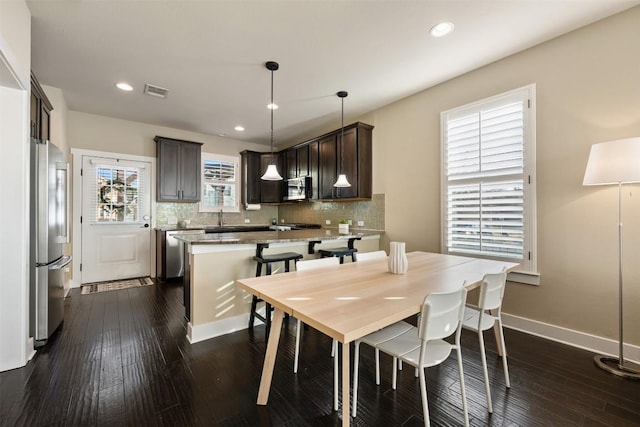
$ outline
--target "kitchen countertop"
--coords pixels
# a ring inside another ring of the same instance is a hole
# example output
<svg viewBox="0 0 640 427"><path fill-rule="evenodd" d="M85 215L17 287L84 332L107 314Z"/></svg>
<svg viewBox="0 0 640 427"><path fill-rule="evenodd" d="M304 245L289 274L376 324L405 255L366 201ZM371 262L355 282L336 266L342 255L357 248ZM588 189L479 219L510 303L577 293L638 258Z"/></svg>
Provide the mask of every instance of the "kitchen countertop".
<svg viewBox="0 0 640 427"><path fill-rule="evenodd" d="M348 234L340 234L337 229L305 229L303 230L277 231L243 232L192 234L179 235L175 236L178 240L195 245L208 244L247 244L270 243L295 242L323 241L334 240L346 240L356 237L372 237L376 236L380 237L384 232L379 230L353 230Z"/></svg>

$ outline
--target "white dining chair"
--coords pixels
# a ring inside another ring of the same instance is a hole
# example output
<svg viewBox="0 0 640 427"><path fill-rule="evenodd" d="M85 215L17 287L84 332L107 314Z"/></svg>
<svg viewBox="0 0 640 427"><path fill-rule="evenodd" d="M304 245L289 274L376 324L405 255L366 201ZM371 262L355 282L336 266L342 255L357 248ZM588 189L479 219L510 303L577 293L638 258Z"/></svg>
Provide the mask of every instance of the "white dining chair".
<svg viewBox="0 0 640 427"><path fill-rule="evenodd" d="M485 384L488 413L493 412L488 373L485 348L483 336L483 332L492 328L497 323L498 328L496 337L498 338L498 350L502 358L506 387L510 389L510 383L507 362L507 358L501 316L501 309L505 288L507 272L504 271L500 273L485 275L482 282L477 307L467 305L465 309L463 324L463 328L474 331L478 334Z"/></svg>
<svg viewBox="0 0 640 427"><path fill-rule="evenodd" d="M465 306L466 290L463 285L459 290L451 292L431 293L425 297L422 308L418 327L413 327L409 330L377 345L379 350L394 357L393 380L393 386L395 390L397 373L396 364L396 358L418 369L425 426L430 426L426 385L425 368L437 365L445 361L455 348L457 354L463 413L465 426L469 426L460 342L461 329ZM357 381L354 373L353 406L357 406ZM454 345L443 339L455 334ZM383 329L374 333L379 334Z"/></svg>
<svg viewBox="0 0 640 427"><path fill-rule="evenodd" d="M329 257L323 258L297 261L296 265L296 271L305 271L315 269L336 267L340 265L340 260L336 257ZM332 355L334 358L334 408L337 412L339 403L338 394L338 358L337 356L338 342L334 339L332 343ZM302 322L297 318L296 331L296 337L294 355L294 373L297 373L298 369L300 340L302 327Z"/></svg>
<svg viewBox="0 0 640 427"><path fill-rule="evenodd" d="M358 252L356 254L356 261L359 262L374 260L382 259L387 257L387 253L383 250L379 250L381 251L365 252L362 253Z"/></svg>

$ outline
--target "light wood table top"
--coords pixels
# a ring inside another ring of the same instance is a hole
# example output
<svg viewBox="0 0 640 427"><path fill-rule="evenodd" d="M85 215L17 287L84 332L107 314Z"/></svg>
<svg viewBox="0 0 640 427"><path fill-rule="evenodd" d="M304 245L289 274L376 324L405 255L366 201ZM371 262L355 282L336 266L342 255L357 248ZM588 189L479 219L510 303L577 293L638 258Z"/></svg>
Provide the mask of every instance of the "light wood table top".
<svg viewBox="0 0 640 427"><path fill-rule="evenodd" d="M505 262L423 252L408 253L408 272L402 275L389 273L386 259L344 264L333 268L311 270L236 280L238 286L268 302L276 308L268 344L258 400L258 404L266 404L273 370L282 321L283 313L288 313L343 344L343 366L349 366L349 343L377 330L418 313L425 296L430 293L459 289L464 284L469 290L479 286L484 275L488 273L498 273L505 267L509 272L519 264ZM349 425L349 392L343 392L343 425ZM349 369L343 369L343 390L349 390Z"/></svg>

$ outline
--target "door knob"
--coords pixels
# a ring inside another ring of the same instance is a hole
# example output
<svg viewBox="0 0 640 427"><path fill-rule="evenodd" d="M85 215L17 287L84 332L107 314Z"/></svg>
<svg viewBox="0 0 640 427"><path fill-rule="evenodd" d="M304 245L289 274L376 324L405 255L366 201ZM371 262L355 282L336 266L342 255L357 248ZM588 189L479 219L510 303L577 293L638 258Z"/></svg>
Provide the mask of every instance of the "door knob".
<svg viewBox="0 0 640 427"><path fill-rule="evenodd" d="M146 222L144 225L144 228L148 228L149 226L148 222L147 224Z"/></svg>

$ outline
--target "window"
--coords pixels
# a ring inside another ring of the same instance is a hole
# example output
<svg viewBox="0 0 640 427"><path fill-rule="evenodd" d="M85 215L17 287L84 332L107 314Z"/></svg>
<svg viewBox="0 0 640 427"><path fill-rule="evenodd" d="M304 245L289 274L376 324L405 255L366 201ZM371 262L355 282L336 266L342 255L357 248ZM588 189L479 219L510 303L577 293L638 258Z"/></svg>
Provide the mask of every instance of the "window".
<svg viewBox="0 0 640 427"><path fill-rule="evenodd" d="M200 212L218 212L222 210L226 212L239 212L239 157L219 155L207 153L202 153L202 195L200 205Z"/></svg>
<svg viewBox="0 0 640 427"><path fill-rule="evenodd" d="M88 178L86 218L92 224L119 224L140 223L144 220L143 216L149 214L143 208L144 195L149 191L148 180L144 165L138 162L131 162L98 158L89 158L83 168L83 173Z"/></svg>
<svg viewBox="0 0 640 427"><path fill-rule="evenodd" d="M482 257L521 263L520 272L536 273L535 228L535 112L534 108L535 84L445 112L441 114L442 145L442 212L443 253Z"/></svg>

